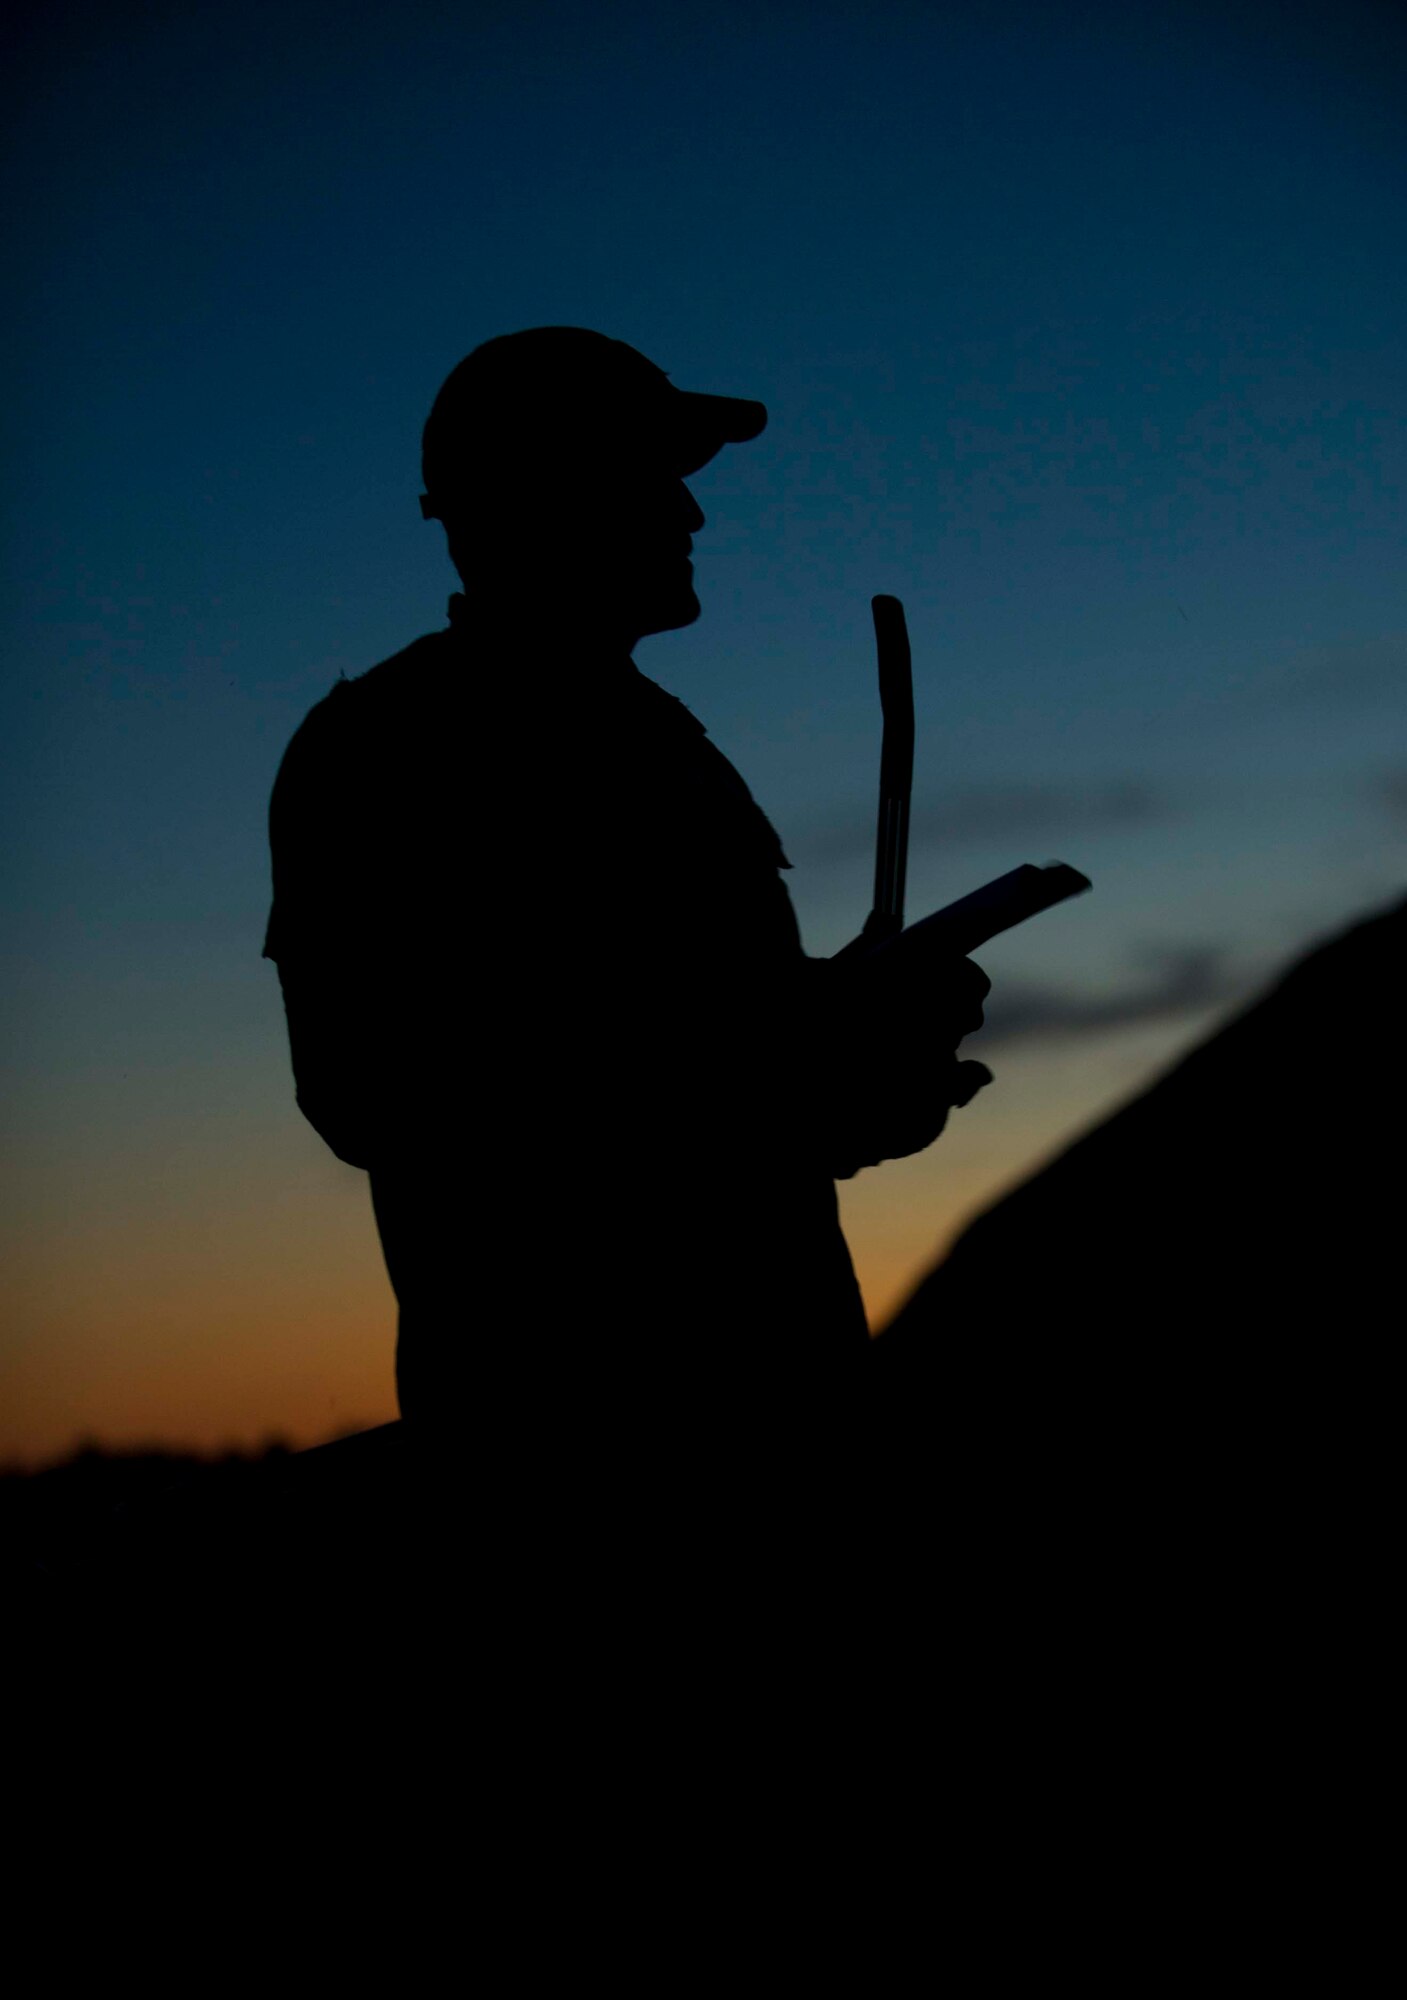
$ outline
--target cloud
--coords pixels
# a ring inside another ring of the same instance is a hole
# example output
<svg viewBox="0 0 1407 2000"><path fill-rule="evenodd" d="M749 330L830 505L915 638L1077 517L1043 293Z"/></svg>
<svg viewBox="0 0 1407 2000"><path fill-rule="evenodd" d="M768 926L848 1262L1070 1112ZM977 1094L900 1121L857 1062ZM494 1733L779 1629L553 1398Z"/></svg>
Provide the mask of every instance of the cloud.
<svg viewBox="0 0 1407 2000"><path fill-rule="evenodd" d="M1344 641L1303 649L1249 681L1258 702L1281 708L1302 703L1350 708L1373 701L1384 694L1399 693L1407 676L1407 636L1388 634L1364 640Z"/></svg>
<svg viewBox="0 0 1407 2000"><path fill-rule="evenodd" d="M1104 828L1125 828L1170 818L1173 807L1152 785L1132 780L1084 787L1023 784L961 788L915 810L910 825L910 847L976 845L1008 839L1035 840ZM875 832L874 815L862 819L852 814L800 828L787 843L809 864L833 864L873 855Z"/></svg>
<svg viewBox="0 0 1407 2000"><path fill-rule="evenodd" d="M1407 764L1374 774L1372 790L1379 803L1385 805L1391 818L1400 825L1407 826Z"/></svg>
<svg viewBox="0 0 1407 2000"><path fill-rule="evenodd" d="M1190 946L1159 954L1160 963L1152 979L1100 994L1074 994L1049 987L998 982L984 1008L986 1026L972 1041L972 1054L980 1057L994 1047L1022 1040L1086 1036L1173 1017L1227 1002L1242 996L1245 980L1233 972L1221 948Z"/></svg>

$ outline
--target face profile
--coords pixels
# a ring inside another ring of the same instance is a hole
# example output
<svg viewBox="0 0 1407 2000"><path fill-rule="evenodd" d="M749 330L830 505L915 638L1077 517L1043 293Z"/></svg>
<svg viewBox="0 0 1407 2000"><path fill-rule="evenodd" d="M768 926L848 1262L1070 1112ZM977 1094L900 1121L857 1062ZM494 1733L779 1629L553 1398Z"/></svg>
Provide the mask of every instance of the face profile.
<svg viewBox="0 0 1407 2000"><path fill-rule="evenodd" d="M693 537L705 524L705 518L684 480L668 473L647 475L599 496L588 533L575 540L575 564L583 605L598 606L602 615L628 627L634 639L695 623L701 610L694 583Z"/></svg>
<svg viewBox="0 0 1407 2000"><path fill-rule="evenodd" d="M443 382L426 422L422 440L423 516L443 521L469 603L480 618L499 624L504 609L594 644L631 646L643 635L686 627L701 615L691 567L692 539L705 519L684 481L730 443L751 440L765 428L768 412L756 401L679 390L664 371L628 345L587 329L556 326L497 336L467 355Z"/></svg>
<svg viewBox="0 0 1407 2000"><path fill-rule="evenodd" d="M584 465L564 506L560 486L501 492L475 510L472 520L450 525L450 552L473 607L487 614L506 599L532 603L538 621L569 622L578 631L629 647L647 635L688 627L702 615L694 581L693 536L705 526L705 517L685 481L675 473L649 464L623 468L596 479Z"/></svg>

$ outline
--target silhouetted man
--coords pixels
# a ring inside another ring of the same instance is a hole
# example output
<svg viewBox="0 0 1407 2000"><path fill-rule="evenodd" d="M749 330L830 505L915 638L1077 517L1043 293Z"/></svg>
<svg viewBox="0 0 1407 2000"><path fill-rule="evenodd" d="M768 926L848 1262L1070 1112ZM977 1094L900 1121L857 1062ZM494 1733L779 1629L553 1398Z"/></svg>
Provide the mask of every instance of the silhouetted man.
<svg viewBox="0 0 1407 2000"><path fill-rule="evenodd" d="M527 1438L560 1464L565 1440L610 1456L626 1437L664 1454L726 1448L756 1423L774 1440L811 1423L817 1398L844 1398L866 1363L866 1324L837 1213L834 1178L927 1144L987 1074L954 1058L957 1041L980 1022L985 977L961 960L936 992L870 995L862 965L806 957L781 873L791 864L744 783L687 709L633 666L633 645L699 617L689 552L705 520L684 481L728 443L755 438L767 421L760 403L684 393L631 347L579 328L543 328L488 341L452 371L424 429L424 515L442 520L465 592L450 599L450 623L319 701L289 744L270 807L275 898L265 950L280 968L300 1107L340 1158L369 1170L376 1216L400 1314L396 1375L403 1416L519 1462Z"/></svg>

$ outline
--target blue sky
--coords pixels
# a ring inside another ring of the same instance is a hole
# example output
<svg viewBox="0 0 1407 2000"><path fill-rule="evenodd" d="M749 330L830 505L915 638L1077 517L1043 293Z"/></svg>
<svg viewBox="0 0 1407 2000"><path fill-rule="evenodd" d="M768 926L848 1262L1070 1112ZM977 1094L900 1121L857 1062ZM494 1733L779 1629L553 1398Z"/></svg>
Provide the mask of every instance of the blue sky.
<svg viewBox="0 0 1407 2000"><path fill-rule="evenodd" d="M135 1300L164 1284L189 1317L229 1253L207 1218L237 1212L241 1268L259 1266L281 1206L298 1199L316 1270L354 1269L370 1325L390 1324L377 1257L345 1219L352 1196L293 1109L273 970L258 958L268 894L264 807L283 743L325 688L441 623L453 572L417 507L419 427L443 375L479 340L523 325L581 323L631 341L687 386L763 399L770 427L697 475L699 624L644 643L638 663L696 709L783 833L809 947L834 950L866 912L879 736L869 596L899 594L913 635L919 730L911 914L1026 859L1068 858L1095 878L1095 895L991 947L994 1089L927 1161L866 1176L851 1241L903 1238L913 1275L967 1208L1148 1074L1311 937L1399 891L1407 858L1407 607L1403 566L1406 31L1385 7L727 6L696 15L646 6L106 8L55 5L22 16L10 110L7 594L3 719L9 780L4 898L11 1074L14 1394L46 1438L121 1409L69 1392L103 1337L101 1303L73 1274L118 1267ZM308 1434L311 1410L253 1337L240 1406ZM289 1317L296 1261L270 1251L249 1314ZM585 466L562 469L563 532L592 495ZM208 1424L176 1396L171 1426Z"/></svg>

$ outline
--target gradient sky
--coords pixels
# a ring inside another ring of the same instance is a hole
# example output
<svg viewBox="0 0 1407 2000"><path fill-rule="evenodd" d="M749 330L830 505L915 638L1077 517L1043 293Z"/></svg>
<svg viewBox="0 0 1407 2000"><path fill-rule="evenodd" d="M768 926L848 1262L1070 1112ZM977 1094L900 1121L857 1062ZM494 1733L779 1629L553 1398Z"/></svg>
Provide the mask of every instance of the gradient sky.
<svg viewBox="0 0 1407 2000"><path fill-rule="evenodd" d="M868 908L879 737L869 596L900 595L914 642L919 737L908 907L913 916L1024 860L1068 859L1094 877L1095 893L988 948L993 1085L930 1152L847 1184L843 1211L873 1322L880 1323L968 1216L1202 1036L1307 942L1401 891L1407 863L1407 569L1402 559L1407 275L1407 20L1399 6L726 5L75 6L52 0L10 32L6 506L4 1020L7 1055L1 1459L42 1461L83 1437L215 1447L281 1433L302 1442L393 1416L394 1313L362 1176L333 1159L294 1107L276 972L259 957L269 897L266 800L287 737L326 688L441 624L454 573L417 505L419 428L444 374L481 339L536 323L585 324L634 343L684 386L763 399L770 427L696 475L698 625L643 642L637 662L698 712L783 834L807 947L825 954L854 932ZM1343 1042L1325 1053L1326 1087L1372 1088L1346 994ZM592 495L586 466L562 468L563 531ZM551 1193L523 1191L551 1244Z"/></svg>

